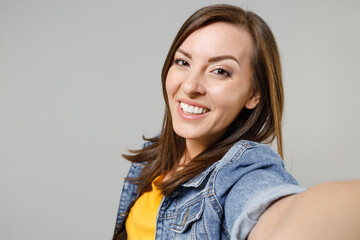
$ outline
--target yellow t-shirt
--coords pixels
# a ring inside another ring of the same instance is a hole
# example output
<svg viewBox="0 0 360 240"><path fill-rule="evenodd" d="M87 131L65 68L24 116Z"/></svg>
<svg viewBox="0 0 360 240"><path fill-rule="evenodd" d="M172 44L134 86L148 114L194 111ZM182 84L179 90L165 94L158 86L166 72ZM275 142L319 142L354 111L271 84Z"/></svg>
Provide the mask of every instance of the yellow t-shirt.
<svg viewBox="0 0 360 240"><path fill-rule="evenodd" d="M162 176L158 176L152 183L152 190L144 193L136 200L135 204L131 208L125 224L127 235L127 240L145 240L149 239L153 240L155 237L156 217L163 195L160 189L159 189L153 184L158 181L162 181Z"/></svg>

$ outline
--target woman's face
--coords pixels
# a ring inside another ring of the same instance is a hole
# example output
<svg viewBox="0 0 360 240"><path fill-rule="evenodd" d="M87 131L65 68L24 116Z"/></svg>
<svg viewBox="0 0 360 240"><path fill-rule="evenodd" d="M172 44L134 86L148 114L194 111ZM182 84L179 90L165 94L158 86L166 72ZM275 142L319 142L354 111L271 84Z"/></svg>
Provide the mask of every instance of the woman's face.
<svg viewBox="0 0 360 240"><path fill-rule="evenodd" d="M195 143L199 151L203 150L222 136L227 128L240 112L243 107L250 109L254 108L259 100L258 94L253 94L251 83L251 70L250 61L253 49L251 37L246 30L231 24L218 22L199 29L188 36L176 52L173 63L168 72L166 80L166 88L174 129L177 134L185 138L187 145Z"/></svg>

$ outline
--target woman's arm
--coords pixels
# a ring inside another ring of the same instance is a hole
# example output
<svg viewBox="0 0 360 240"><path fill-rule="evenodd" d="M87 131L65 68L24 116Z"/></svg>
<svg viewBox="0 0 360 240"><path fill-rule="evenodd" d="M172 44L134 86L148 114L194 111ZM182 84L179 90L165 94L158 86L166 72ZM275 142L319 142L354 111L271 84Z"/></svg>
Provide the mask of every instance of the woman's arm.
<svg viewBox="0 0 360 240"><path fill-rule="evenodd" d="M260 217L258 222L248 236L248 240L301 240L305 239L310 240L335 240L360 239L360 180L354 181L345 181L331 182L317 185L299 194L288 196L277 201L268 208Z"/></svg>

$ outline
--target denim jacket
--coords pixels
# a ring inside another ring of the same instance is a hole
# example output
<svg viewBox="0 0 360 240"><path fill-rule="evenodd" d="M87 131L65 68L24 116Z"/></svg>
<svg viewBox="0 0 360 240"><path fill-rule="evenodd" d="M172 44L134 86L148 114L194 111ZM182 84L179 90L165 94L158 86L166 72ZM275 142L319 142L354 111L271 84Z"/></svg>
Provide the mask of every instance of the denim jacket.
<svg viewBox="0 0 360 240"><path fill-rule="evenodd" d="M155 240L182 239L245 239L260 216L272 202L284 196L301 192L305 188L298 186L296 181L285 169L282 159L266 145L244 140L237 143L225 154L223 158L213 164L191 180L183 184L168 197L163 197L157 214ZM125 222L127 214L137 196L137 186L126 180L123 185L123 190L120 200L114 235L114 239L126 239ZM128 174L130 178L139 176L145 164L137 164L133 163Z"/></svg>

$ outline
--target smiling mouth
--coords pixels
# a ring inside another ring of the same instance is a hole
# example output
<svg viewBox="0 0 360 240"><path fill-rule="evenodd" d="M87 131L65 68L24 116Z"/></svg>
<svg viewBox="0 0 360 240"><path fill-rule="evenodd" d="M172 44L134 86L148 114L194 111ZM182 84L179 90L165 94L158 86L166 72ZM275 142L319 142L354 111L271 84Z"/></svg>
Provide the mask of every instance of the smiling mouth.
<svg viewBox="0 0 360 240"><path fill-rule="evenodd" d="M191 115L200 115L210 111L209 109L204 108L187 104L183 102L180 102L180 107L184 113Z"/></svg>

